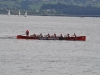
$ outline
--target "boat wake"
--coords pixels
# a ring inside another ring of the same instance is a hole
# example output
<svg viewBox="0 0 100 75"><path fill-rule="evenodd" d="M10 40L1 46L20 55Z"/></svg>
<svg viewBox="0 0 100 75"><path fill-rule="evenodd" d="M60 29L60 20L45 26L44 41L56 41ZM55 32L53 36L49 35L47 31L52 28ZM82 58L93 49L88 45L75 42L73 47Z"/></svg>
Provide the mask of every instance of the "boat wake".
<svg viewBox="0 0 100 75"><path fill-rule="evenodd" d="M11 37L13 36L5 37L7 36L3 37L0 37L0 39L16 39L16 36Z"/></svg>

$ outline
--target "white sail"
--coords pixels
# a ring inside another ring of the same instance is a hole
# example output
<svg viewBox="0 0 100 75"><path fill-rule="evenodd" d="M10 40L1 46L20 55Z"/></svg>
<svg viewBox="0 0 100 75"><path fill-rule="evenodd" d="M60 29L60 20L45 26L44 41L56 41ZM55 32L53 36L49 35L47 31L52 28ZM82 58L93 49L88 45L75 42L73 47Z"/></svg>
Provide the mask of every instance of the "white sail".
<svg viewBox="0 0 100 75"><path fill-rule="evenodd" d="M25 18L27 15L27 11L25 11Z"/></svg>
<svg viewBox="0 0 100 75"><path fill-rule="evenodd" d="M8 16L10 16L10 10L8 10Z"/></svg>
<svg viewBox="0 0 100 75"><path fill-rule="evenodd" d="M19 12L19 17L20 15L20 10Z"/></svg>

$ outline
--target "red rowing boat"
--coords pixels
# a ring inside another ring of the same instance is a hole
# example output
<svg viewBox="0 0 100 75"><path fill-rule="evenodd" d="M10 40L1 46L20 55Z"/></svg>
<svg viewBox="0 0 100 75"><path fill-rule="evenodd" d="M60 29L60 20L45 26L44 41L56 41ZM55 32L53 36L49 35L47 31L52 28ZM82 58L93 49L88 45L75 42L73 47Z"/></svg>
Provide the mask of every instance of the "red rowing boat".
<svg viewBox="0 0 100 75"><path fill-rule="evenodd" d="M86 41L86 36L77 36L65 37L60 37L62 36L54 37L55 36L51 37L43 36L45 37L41 36L43 37L37 36L38 37L30 36L25 35L27 36L19 35L17 35L17 39L27 39L40 40L63 40L76 41Z"/></svg>
<svg viewBox="0 0 100 75"><path fill-rule="evenodd" d="M26 36L21 35L17 35L17 39L38 39L38 37Z"/></svg>

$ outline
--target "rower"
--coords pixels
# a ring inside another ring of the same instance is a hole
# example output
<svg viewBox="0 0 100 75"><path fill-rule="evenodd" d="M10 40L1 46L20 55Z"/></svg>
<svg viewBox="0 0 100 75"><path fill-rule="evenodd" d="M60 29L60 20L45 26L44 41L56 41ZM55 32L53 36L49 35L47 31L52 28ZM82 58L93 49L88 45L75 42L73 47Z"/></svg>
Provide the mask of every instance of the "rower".
<svg viewBox="0 0 100 75"><path fill-rule="evenodd" d="M27 29L26 31L26 35L28 36L29 35L29 31Z"/></svg>
<svg viewBox="0 0 100 75"><path fill-rule="evenodd" d="M73 36L76 37L76 36L75 32Z"/></svg>
<svg viewBox="0 0 100 75"><path fill-rule="evenodd" d="M56 37L56 34L54 34L54 37Z"/></svg>
<svg viewBox="0 0 100 75"><path fill-rule="evenodd" d="M61 37L63 37L61 33L60 36Z"/></svg>
<svg viewBox="0 0 100 75"><path fill-rule="evenodd" d="M50 37L50 36L49 32L47 36Z"/></svg>
<svg viewBox="0 0 100 75"><path fill-rule="evenodd" d="M40 33L40 37L43 37L42 33Z"/></svg>
<svg viewBox="0 0 100 75"><path fill-rule="evenodd" d="M36 37L36 34L33 34L34 37Z"/></svg>
<svg viewBox="0 0 100 75"><path fill-rule="evenodd" d="M67 36L68 37L70 37L68 33Z"/></svg>

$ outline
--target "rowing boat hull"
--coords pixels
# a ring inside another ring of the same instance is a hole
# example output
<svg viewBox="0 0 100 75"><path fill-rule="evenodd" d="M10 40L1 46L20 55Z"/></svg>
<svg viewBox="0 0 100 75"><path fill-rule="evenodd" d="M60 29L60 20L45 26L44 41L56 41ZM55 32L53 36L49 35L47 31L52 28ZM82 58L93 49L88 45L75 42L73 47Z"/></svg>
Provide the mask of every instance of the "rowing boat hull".
<svg viewBox="0 0 100 75"><path fill-rule="evenodd" d="M86 36L82 36L72 37L35 37L29 36L17 35L17 39L27 39L40 40L63 40L76 41L86 41Z"/></svg>
<svg viewBox="0 0 100 75"><path fill-rule="evenodd" d="M18 35L17 34L17 39L39 39L36 37L28 36Z"/></svg>
<svg viewBox="0 0 100 75"><path fill-rule="evenodd" d="M78 36L76 37L65 37L64 40L68 40L77 41L86 41L86 36Z"/></svg>

